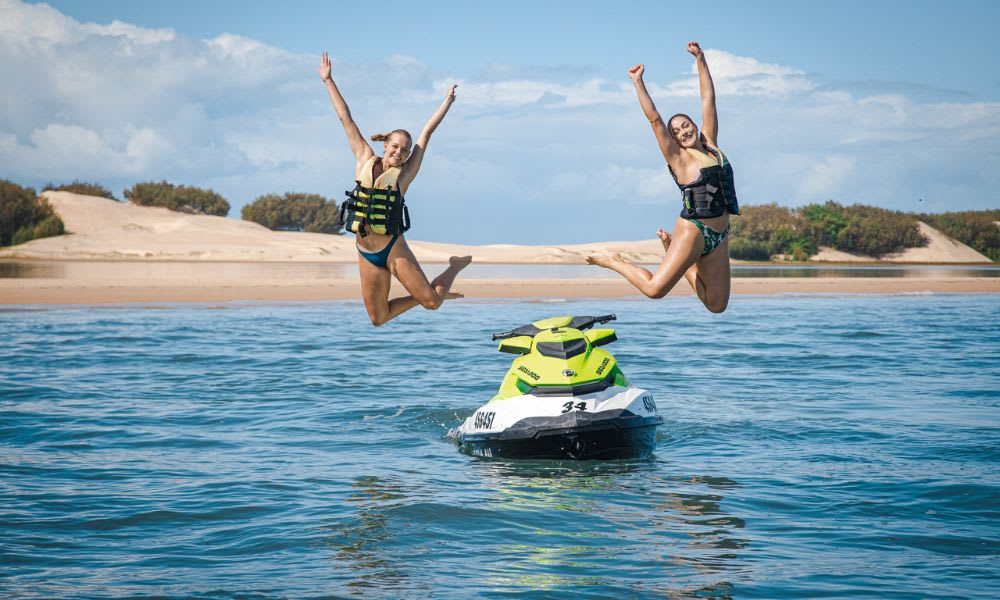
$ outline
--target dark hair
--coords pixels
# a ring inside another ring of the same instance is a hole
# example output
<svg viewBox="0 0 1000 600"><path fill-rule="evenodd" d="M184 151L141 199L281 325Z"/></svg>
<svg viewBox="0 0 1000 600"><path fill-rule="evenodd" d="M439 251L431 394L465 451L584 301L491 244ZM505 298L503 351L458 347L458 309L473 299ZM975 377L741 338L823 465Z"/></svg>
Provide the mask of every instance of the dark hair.
<svg viewBox="0 0 1000 600"><path fill-rule="evenodd" d="M394 134L400 134L406 137L408 141L412 144L412 137L408 131L401 129L396 129L389 132L390 133L372 135L370 139L377 142L383 142L387 141Z"/></svg>

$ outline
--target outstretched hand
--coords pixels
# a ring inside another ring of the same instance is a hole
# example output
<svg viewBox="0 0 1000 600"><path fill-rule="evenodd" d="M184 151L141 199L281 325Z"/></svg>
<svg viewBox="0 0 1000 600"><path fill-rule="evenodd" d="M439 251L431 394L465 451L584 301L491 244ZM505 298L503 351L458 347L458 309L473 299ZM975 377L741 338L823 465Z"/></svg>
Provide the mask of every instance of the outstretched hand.
<svg viewBox="0 0 1000 600"><path fill-rule="evenodd" d="M455 91L458 85L459 84L451 84L448 89L446 93L445 100L454 100L456 96Z"/></svg>
<svg viewBox="0 0 1000 600"><path fill-rule="evenodd" d="M689 41L687 45L687 51L697 58L702 55L702 50L698 42L694 41Z"/></svg>
<svg viewBox="0 0 1000 600"><path fill-rule="evenodd" d="M321 61L320 66L316 70L320 76L323 81L330 79L332 79L331 66L331 62L326 52L324 52L321 57Z"/></svg>
<svg viewBox="0 0 1000 600"><path fill-rule="evenodd" d="M627 71L630 78L635 82L641 81L644 71L644 64L636 64Z"/></svg>

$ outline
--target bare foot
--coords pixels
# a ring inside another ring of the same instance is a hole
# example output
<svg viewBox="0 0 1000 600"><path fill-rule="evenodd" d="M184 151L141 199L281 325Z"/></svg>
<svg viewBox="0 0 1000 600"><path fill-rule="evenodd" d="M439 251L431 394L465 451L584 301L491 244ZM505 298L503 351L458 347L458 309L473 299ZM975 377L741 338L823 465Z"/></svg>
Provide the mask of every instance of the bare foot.
<svg viewBox="0 0 1000 600"><path fill-rule="evenodd" d="M666 232L662 229L658 229L656 233L660 240L663 246L665 252L668 250L672 240L671 234Z"/></svg>
<svg viewBox="0 0 1000 600"><path fill-rule="evenodd" d="M464 256L460 257L456 256L449 257L449 263L451 267L456 267L459 271L463 269L469 265L472 261L473 257L471 256Z"/></svg>
<svg viewBox="0 0 1000 600"><path fill-rule="evenodd" d="M624 262L621 256L621 253L613 253L587 256L585 260L587 263L605 268L611 268L612 263L619 263Z"/></svg>
<svg viewBox="0 0 1000 600"><path fill-rule="evenodd" d="M472 256L453 256L449 258L449 267L432 281L431 285L437 293L441 295L443 299L452 299L464 297L460 292L457 296L453 295L449 296L451 287L458 274L472 262Z"/></svg>

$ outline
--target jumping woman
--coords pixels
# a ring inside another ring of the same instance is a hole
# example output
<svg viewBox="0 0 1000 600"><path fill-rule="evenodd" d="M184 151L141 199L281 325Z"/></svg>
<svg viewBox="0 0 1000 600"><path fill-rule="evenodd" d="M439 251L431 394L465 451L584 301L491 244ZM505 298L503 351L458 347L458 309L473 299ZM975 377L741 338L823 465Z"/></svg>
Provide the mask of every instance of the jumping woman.
<svg viewBox="0 0 1000 600"><path fill-rule="evenodd" d="M409 133L402 129L371 136L372 141L383 142L383 156L377 156L360 132L341 93L332 78L331 63L327 53L323 53L320 65L317 69L345 131L349 145L356 159L355 179L357 184L346 204L341 217L347 230L355 233L362 293L366 309L373 325L378 326L418 305L430 310L437 310L444 300L464 297L461 293L449 290L456 277L472 260L472 256L450 257L449 267L432 281L428 280L403 236L410 224L403 197L419 171L430 137L446 115L455 98L455 85L450 86L441 105L431 117L414 144ZM411 295L389 300L391 276L395 277Z"/></svg>
<svg viewBox="0 0 1000 600"><path fill-rule="evenodd" d="M649 121L672 176L682 192L683 206L672 235L661 229L656 232L664 245L665 256L655 273L625 261L618 253L587 257L587 262L616 271L650 298L662 298L684 277L710 312L721 313L727 308L730 294L730 266L728 250L729 217L739 213L731 165L717 145L718 128L714 86L704 54L697 42L688 42L687 49L695 58L698 69L702 104L702 132L686 114L676 114L665 123L658 112L643 82L644 65L638 64L627 71L635 86L642 110Z"/></svg>

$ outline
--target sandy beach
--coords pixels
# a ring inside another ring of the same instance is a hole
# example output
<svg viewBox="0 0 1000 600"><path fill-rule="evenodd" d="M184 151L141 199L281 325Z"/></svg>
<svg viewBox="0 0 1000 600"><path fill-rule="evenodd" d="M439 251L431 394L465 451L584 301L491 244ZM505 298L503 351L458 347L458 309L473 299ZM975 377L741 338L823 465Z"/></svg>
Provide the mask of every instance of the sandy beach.
<svg viewBox="0 0 1000 600"><path fill-rule="evenodd" d="M358 280L337 280L309 283L294 281L277 283L269 281L202 281L192 284L123 278L112 280L17 279L0 281L0 304L97 304L179 302L276 301L318 301L359 299ZM814 294L911 294L934 293L1000 293L1000 278L784 278L734 278L732 293L736 295ZM613 298L638 297L636 290L624 281L604 279L560 279L517 281L502 279L460 279L456 285L469 299L518 298L530 300L582 298ZM691 296L691 289L682 283L669 296ZM396 285L394 292L402 296L403 290ZM211 265L198 265L209 272Z"/></svg>
<svg viewBox="0 0 1000 600"><path fill-rule="evenodd" d="M66 225L68 234L0 250L0 267L8 267L0 280L0 304L97 304L142 302L311 301L358 299L359 293L353 237L295 232L274 232L253 223L220 217L186 214L64 192L46 192L47 198ZM582 265L587 254L619 251L630 261L656 265L664 253L659 240L647 240L564 245L459 245L409 240L410 245L432 278L451 255L471 254L476 261L455 285L470 299L507 298L537 299L638 297L635 288L595 267L572 276L522 277L530 265ZM961 277L945 270L913 277L733 277L733 294L865 294L1000 293L1000 277ZM921 223L931 244L889 257L884 262L934 264L993 264L986 257ZM871 264L870 260L823 249L813 260ZM522 265L513 275L497 276L476 272L477 265ZM672 296L691 295L691 288L683 282L671 292ZM394 295L404 294L397 284Z"/></svg>

